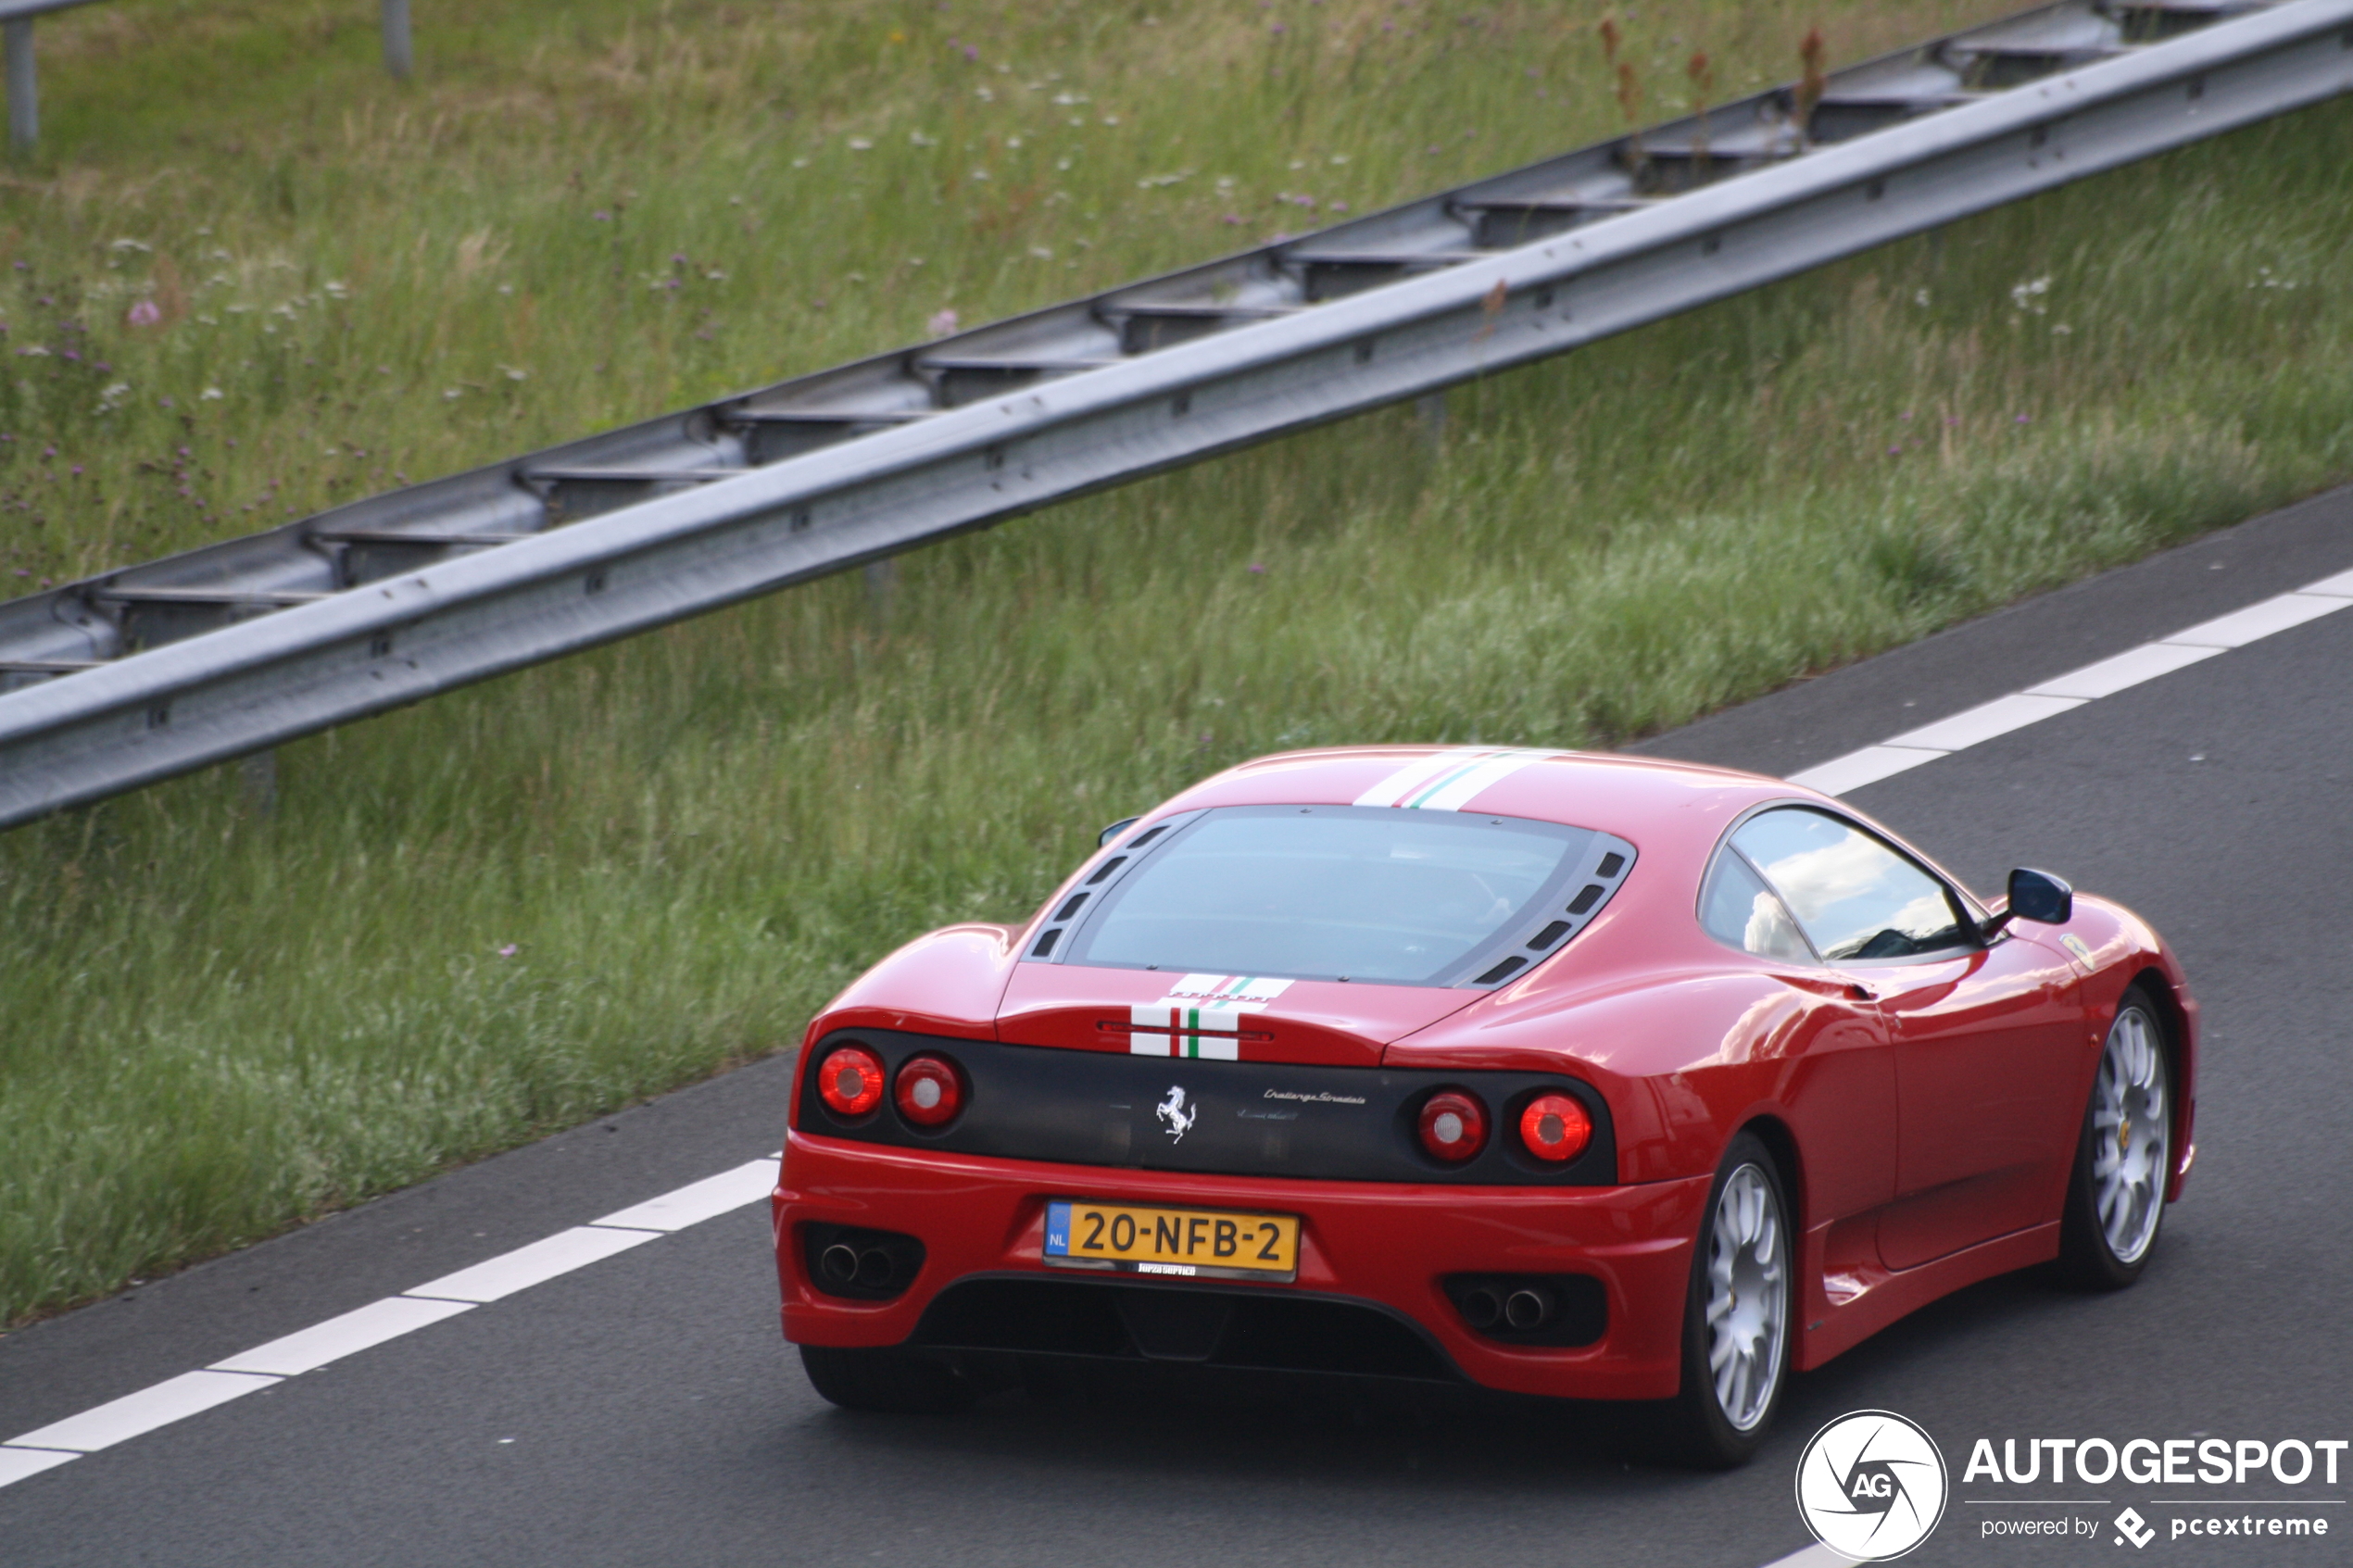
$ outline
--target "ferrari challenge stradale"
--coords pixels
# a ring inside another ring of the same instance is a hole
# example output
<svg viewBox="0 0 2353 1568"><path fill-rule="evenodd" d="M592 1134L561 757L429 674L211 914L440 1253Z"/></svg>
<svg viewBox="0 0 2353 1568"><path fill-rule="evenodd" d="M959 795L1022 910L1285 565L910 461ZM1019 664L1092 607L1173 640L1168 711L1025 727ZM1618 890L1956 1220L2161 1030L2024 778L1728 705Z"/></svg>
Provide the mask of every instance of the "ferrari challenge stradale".
<svg viewBox="0 0 2353 1568"><path fill-rule="evenodd" d="M882 960L811 1023L796 1081L774 1222L786 1329L819 1393L849 1408L939 1411L1042 1357L1429 1379L1560 1398L1656 1401L1693 1459L1738 1463L1758 1446L1790 1380L1926 1302L1993 1274L2048 1261L2087 1286L2119 1287L2140 1273L2190 1166L2196 1012L2173 954L2142 920L2040 872L2015 872L1999 909L1838 800L1765 777L1655 760L1538 750L1382 747L1290 753L1237 766L1119 825L1026 926L965 924L929 934Z"/></svg>

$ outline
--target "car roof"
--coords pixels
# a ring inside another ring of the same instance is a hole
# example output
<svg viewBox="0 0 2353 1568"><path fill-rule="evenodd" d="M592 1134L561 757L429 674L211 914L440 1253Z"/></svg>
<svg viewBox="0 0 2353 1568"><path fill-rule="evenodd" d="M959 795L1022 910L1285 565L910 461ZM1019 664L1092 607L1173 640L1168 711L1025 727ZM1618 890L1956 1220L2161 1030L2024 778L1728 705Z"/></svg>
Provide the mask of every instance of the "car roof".
<svg viewBox="0 0 2353 1568"><path fill-rule="evenodd" d="M1154 817L1205 808L1252 805L1373 805L1481 812L1605 830L1639 842L1675 822L1707 823L1710 841L1726 819L1766 801L1797 799L1830 803L1813 792L1765 776L1697 764L1617 754L1500 746L1386 746L1324 748L1275 754L1247 761L1184 790L1152 813Z"/></svg>

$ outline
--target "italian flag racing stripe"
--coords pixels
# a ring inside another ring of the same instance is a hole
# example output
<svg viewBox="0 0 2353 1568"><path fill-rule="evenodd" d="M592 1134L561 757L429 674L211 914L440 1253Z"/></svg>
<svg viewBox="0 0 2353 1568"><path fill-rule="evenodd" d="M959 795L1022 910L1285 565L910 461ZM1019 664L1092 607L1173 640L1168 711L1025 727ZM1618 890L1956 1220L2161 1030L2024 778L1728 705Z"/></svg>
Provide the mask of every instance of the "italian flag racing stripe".
<svg viewBox="0 0 2353 1568"><path fill-rule="evenodd" d="M1293 983L1290 980L1196 973L1184 976L1160 1001L1131 1007L1130 1054L1239 1060L1239 1034L1247 1018L1263 1011Z"/></svg>
<svg viewBox="0 0 2353 1568"><path fill-rule="evenodd" d="M1560 754L1547 749L1461 747L1426 757L1381 780L1356 798L1353 805L1454 811L1462 809L1471 799L1505 777L1532 763Z"/></svg>

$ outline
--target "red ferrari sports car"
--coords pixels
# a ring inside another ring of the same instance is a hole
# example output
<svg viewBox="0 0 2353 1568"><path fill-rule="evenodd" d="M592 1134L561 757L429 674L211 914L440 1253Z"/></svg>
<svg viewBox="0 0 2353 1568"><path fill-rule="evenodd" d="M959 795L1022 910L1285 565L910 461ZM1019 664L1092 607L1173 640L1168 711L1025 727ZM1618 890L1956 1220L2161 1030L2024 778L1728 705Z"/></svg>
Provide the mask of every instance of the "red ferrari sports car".
<svg viewBox="0 0 2353 1568"><path fill-rule="evenodd" d="M2016 871L1999 910L1839 800L1758 775L1624 757L1499 748L1367 747L1283 754L1238 766L1103 834L1101 847L1026 926L950 926L887 957L810 1024L774 1212L785 1329L823 1396L852 1408L950 1409L1028 1357L1450 1380L1543 1396L1659 1401L1693 1458L1738 1463L1759 1445L1789 1381L1923 1303L1992 1274L2049 1261L2093 1287L2133 1280L2190 1166L2196 1012L2173 954L2139 918L2039 872Z"/></svg>

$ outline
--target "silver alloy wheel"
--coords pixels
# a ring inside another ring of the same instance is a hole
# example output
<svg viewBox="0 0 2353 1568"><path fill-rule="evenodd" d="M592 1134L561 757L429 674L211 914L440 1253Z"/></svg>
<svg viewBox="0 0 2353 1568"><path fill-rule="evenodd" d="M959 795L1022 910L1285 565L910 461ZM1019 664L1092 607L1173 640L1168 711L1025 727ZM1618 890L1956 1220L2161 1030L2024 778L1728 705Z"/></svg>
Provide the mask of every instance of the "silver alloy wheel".
<svg viewBox="0 0 2353 1568"><path fill-rule="evenodd" d="M2141 1007L2128 1005L2120 1010L2108 1035L2094 1094L2092 1177L2094 1209L2108 1249L2120 1265L2136 1263L2152 1244L2161 1211L2170 1156L2170 1122L2165 1065L2155 1022Z"/></svg>
<svg viewBox="0 0 2353 1568"><path fill-rule="evenodd" d="M1789 1302L1785 1225L1774 1187L1757 1165L1749 1162L1733 1171L1718 1195L1710 1229L1706 1321L1709 1365L1718 1404L1726 1421L1737 1431L1751 1431L1763 1420L1771 1404L1781 1372Z"/></svg>

